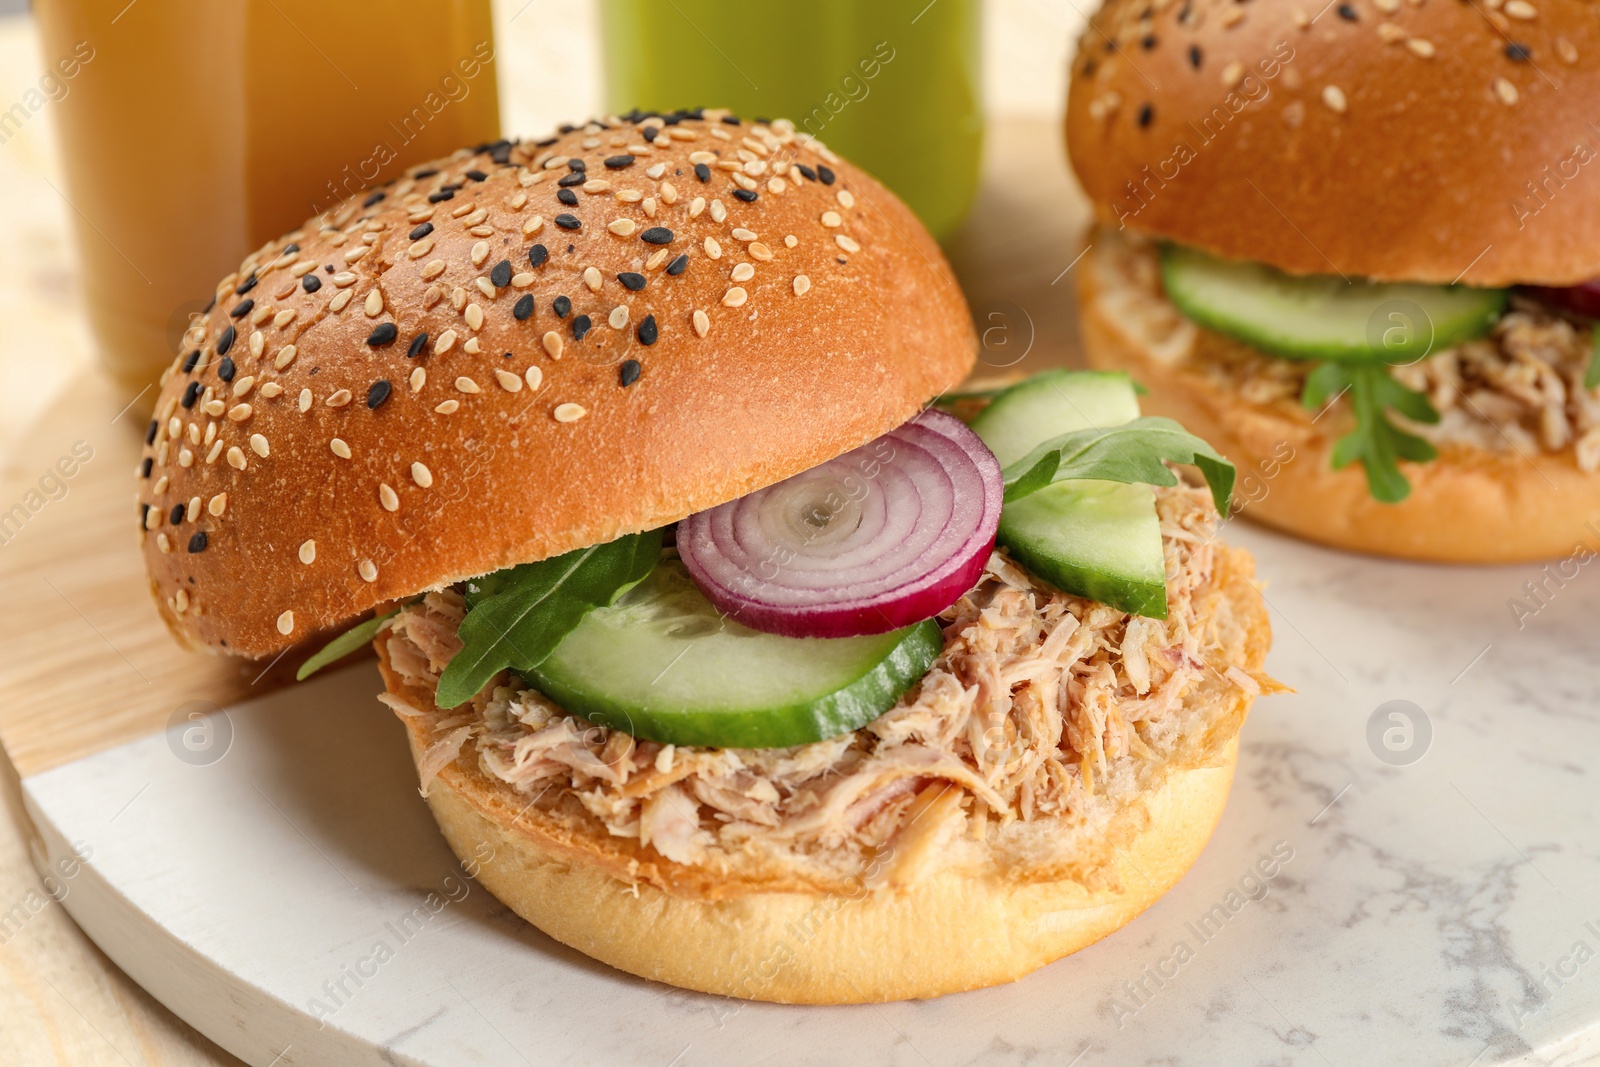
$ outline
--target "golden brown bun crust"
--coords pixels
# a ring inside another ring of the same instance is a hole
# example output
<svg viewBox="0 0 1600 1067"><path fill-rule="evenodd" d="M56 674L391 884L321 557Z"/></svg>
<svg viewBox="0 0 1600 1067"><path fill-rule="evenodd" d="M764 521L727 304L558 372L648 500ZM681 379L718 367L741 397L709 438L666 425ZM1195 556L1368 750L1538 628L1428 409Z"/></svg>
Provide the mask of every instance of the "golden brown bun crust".
<svg viewBox="0 0 1600 1067"><path fill-rule="evenodd" d="M509 150L509 166L470 152L418 169L369 207L359 195L257 253L219 287L219 300L183 348L201 353L193 373L175 364L156 403L151 474L139 482L146 560L162 614L184 642L266 657L391 599L674 521L809 468L890 430L968 373L977 348L965 302L938 248L907 208L862 171L773 127L686 120L673 128L651 120L597 133L574 131L541 148L528 141ZM557 186L570 169L540 162L580 152L593 185ZM191 381L218 393L212 414L180 403ZM232 325L233 383L222 382L218 343ZM736 163L758 199L746 203L725 161ZM294 269L309 262L321 288L308 294ZM368 226L380 226L370 252L350 263ZM690 155L717 152L702 183ZM372 348L367 337L392 322L394 341ZM459 185L452 198L430 205L427 196L444 185ZM641 364L637 382L620 384L625 360ZM580 405L586 416L559 422L560 405ZM493 286L493 269L504 260L512 283ZM408 236L431 207L431 235ZM617 279L625 271L646 279L636 292ZM645 239L652 226L671 231L666 245ZM513 311L529 295L536 310L523 321ZM573 337L578 315L593 323L583 341ZM546 333L562 339L560 359L545 349ZM615 308L629 309L623 328L607 325ZM529 264L535 243L549 250L543 265ZM552 309L557 295L572 301L564 319ZM576 216L581 230L559 228L558 215ZM605 160L631 154L634 162L613 170ZM422 332L430 336L413 359L407 351ZM526 384L530 367L543 376L536 391ZM650 315L659 339L640 335ZM641 126L662 127L648 143ZM254 272L255 286L234 292Z"/></svg>
<svg viewBox="0 0 1600 1067"><path fill-rule="evenodd" d="M1511 563L1564 557L1582 543L1600 546L1600 535L1588 527L1600 520L1600 477L1579 470L1572 449L1529 459L1513 452L1504 456L1464 447L1443 448L1433 462L1401 464L1413 490L1405 501L1390 506L1373 500L1359 464L1334 471L1329 457L1342 428L1330 419L1315 425L1302 411L1248 402L1205 375L1161 361L1108 314L1098 295L1095 252L1090 250L1077 274L1086 355L1091 367L1126 371L1149 391L1140 401L1145 413L1173 417L1239 466L1241 515L1292 534L1335 547L1388 556L1454 563ZM1216 336L1199 329L1196 347Z"/></svg>
<svg viewBox="0 0 1600 1067"><path fill-rule="evenodd" d="M1102 828L1115 865L1090 889L1076 879L945 867L904 889L826 891L804 886L718 874L668 861L635 840L612 837L596 822L587 828L559 822L508 786L481 773L470 754L444 768L430 786L428 802L449 844L491 893L552 937L621 970L681 987L757 1000L825 1004L921 998L1011 981L1107 936L1143 912L1193 865L1223 812L1237 759L1237 737L1252 697L1229 683L1199 688L1187 698L1214 701L1204 748L1222 753L1215 765L1175 768L1162 785L1118 810ZM1214 573L1240 630L1241 668L1260 671L1270 644L1270 628L1246 552L1221 548ZM386 638L377 641L380 665L389 693L409 707L432 711L431 694L408 686L389 666ZM424 716L401 715L416 759L430 740ZM803 940L794 931L815 931Z"/></svg>
<svg viewBox="0 0 1600 1067"><path fill-rule="evenodd" d="M1065 131L1074 167L1103 219L1228 257L1261 261L1295 273L1341 273L1383 279L1502 285L1518 282L1569 284L1600 275L1600 185L1587 172L1600 162L1600 136L1589 124L1591 102L1600 98L1600 21L1585 0L1542 0L1520 6L1454 2L1406 3L1389 15L1368 4L1347 5L1358 17L1347 21L1336 6L1201 0L1159 6L1145 23L1146 0L1108 0L1086 31L1072 69ZM1507 54L1512 44L1525 46L1530 59L1518 62ZM1305 29L1295 24L1322 8L1321 16ZM1507 17L1511 8L1535 17Z"/></svg>

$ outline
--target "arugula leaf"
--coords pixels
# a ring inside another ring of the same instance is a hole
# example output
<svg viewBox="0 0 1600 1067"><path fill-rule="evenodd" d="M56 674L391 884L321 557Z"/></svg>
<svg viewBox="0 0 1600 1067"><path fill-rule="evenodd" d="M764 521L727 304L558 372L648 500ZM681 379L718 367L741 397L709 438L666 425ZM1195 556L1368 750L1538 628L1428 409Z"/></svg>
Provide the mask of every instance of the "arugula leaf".
<svg viewBox="0 0 1600 1067"><path fill-rule="evenodd" d="M1373 498L1384 503L1397 503L1409 496L1410 484L1398 468L1398 461L1425 462L1435 458L1438 451L1427 441L1398 427L1385 414L1390 409L1418 423L1436 424L1440 417L1425 395L1408 388L1393 377L1385 363L1361 361L1331 362L1322 363L1309 375L1302 393L1302 406L1315 412L1348 390L1357 427L1337 442L1331 458L1335 470L1360 460Z"/></svg>
<svg viewBox="0 0 1600 1067"><path fill-rule="evenodd" d="M1600 322L1591 327L1591 356L1586 368L1583 384L1585 389L1592 390L1600 386Z"/></svg>
<svg viewBox="0 0 1600 1067"><path fill-rule="evenodd" d="M1173 419L1145 416L1114 427L1085 429L1050 439L1005 469L1005 503L1020 499L1057 481L1086 479L1167 486L1177 485L1177 476L1164 464L1168 461L1195 465L1206 479L1219 513L1227 514L1236 473L1235 467L1201 439L1187 432Z"/></svg>
<svg viewBox="0 0 1600 1067"><path fill-rule="evenodd" d="M371 643L401 609L397 607L390 611L359 624L335 638L301 665L296 674L296 681L302 681L323 668L341 659L365 645Z"/></svg>
<svg viewBox="0 0 1600 1067"><path fill-rule="evenodd" d="M494 675L507 668L525 670L538 666L593 608L609 605L652 572L662 553L662 532L657 529L496 573L491 581L482 581L458 632L464 646L445 669L437 688L436 703L441 708L454 708L480 691Z"/></svg>

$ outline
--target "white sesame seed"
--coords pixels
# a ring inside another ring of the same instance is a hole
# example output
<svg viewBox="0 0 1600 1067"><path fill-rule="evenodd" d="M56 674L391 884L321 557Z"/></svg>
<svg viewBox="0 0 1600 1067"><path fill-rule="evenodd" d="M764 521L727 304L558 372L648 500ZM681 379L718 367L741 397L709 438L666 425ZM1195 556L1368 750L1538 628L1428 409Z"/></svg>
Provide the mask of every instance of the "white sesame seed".
<svg viewBox="0 0 1600 1067"><path fill-rule="evenodd" d="M542 370L536 366L529 366L524 374L524 378L530 391L537 391L542 383Z"/></svg>
<svg viewBox="0 0 1600 1067"><path fill-rule="evenodd" d="M769 262L773 257L773 253L767 245L758 241L750 243L747 247L747 253L754 259L761 262Z"/></svg>
<svg viewBox="0 0 1600 1067"><path fill-rule="evenodd" d="M532 235L537 233L542 229L544 221L542 216L536 215L526 220L522 228L523 235Z"/></svg>
<svg viewBox="0 0 1600 1067"><path fill-rule="evenodd" d="M782 178L776 176L769 179L767 183L768 191L773 194L782 194L787 188L787 182Z"/></svg>
<svg viewBox="0 0 1600 1067"><path fill-rule="evenodd" d="M316 555L316 542L312 539L308 539L301 544L298 551L298 557L302 564L309 565L314 562Z"/></svg>
<svg viewBox="0 0 1600 1067"><path fill-rule="evenodd" d="M1534 5L1526 0L1507 0L1503 8L1504 13L1509 17L1521 20L1531 20L1537 18L1538 12Z"/></svg>
<svg viewBox="0 0 1600 1067"><path fill-rule="evenodd" d="M412 462L410 469L410 474L415 484L422 488L430 488L433 483L433 477L429 468L421 462Z"/></svg>
<svg viewBox="0 0 1600 1067"><path fill-rule="evenodd" d="M1516 104L1518 97L1518 92L1515 86L1505 78L1501 77L1494 80L1494 91L1501 101L1508 105Z"/></svg>
<svg viewBox="0 0 1600 1067"><path fill-rule="evenodd" d="M436 414L447 415L452 414L459 409L459 402L454 399L449 399L436 406L434 410Z"/></svg>
<svg viewBox="0 0 1600 1067"><path fill-rule="evenodd" d="M332 277L332 281L335 286L342 289L354 284L357 279L357 275L352 272L345 271L337 273Z"/></svg>
<svg viewBox="0 0 1600 1067"><path fill-rule="evenodd" d="M477 303L471 303L466 308L464 314L465 321L469 328L476 331L482 328L484 320L482 309Z"/></svg>
<svg viewBox="0 0 1600 1067"><path fill-rule="evenodd" d="M569 402L558 405L554 410L554 417L558 422L567 423L574 422L582 418L587 414L586 409L578 404Z"/></svg>
<svg viewBox="0 0 1600 1067"><path fill-rule="evenodd" d="M353 398L353 395L349 389L342 388L337 390L326 398L324 402L326 406L337 408L341 408L349 404Z"/></svg>
<svg viewBox="0 0 1600 1067"><path fill-rule="evenodd" d="M629 319L629 308L625 305L618 305L609 313L608 322L613 329L621 330L627 326Z"/></svg>
<svg viewBox="0 0 1600 1067"><path fill-rule="evenodd" d="M353 297L353 290L347 290L337 293L329 303L329 310L333 312L339 312L348 304Z"/></svg>
<svg viewBox="0 0 1600 1067"><path fill-rule="evenodd" d="M457 338L456 332L452 329L445 329L438 337L435 341L433 346L435 354L443 354L449 351L454 345Z"/></svg>
<svg viewBox="0 0 1600 1067"><path fill-rule="evenodd" d="M394 512L398 510L400 503L397 493L386 483L380 483L378 494L381 505L387 511Z"/></svg>
<svg viewBox="0 0 1600 1067"><path fill-rule="evenodd" d="M845 251L851 253L860 251L860 244L846 234L838 234L835 239L839 247Z"/></svg>
<svg viewBox="0 0 1600 1067"><path fill-rule="evenodd" d="M250 436L249 441L251 449L259 456L266 459L270 453L269 443L263 434L257 433Z"/></svg>
<svg viewBox="0 0 1600 1067"><path fill-rule="evenodd" d="M689 162L692 164L711 164L717 161L716 153L708 151L701 150L689 154Z"/></svg>
<svg viewBox="0 0 1600 1067"><path fill-rule="evenodd" d="M582 187L585 192L591 194L597 194L605 192L610 189L610 181L603 179L592 179L583 183Z"/></svg>
<svg viewBox="0 0 1600 1067"><path fill-rule="evenodd" d="M339 438L335 437L330 440L330 448L334 455L343 459L350 459L352 455L351 449L346 442Z"/></svg>
<svg viewBox="0 0 1600 1067"><path fill-rule="evenodd" d="M294 614L292 610L286 610L277 617L276 626L279 633L286 636L293 632L295 624Z"/></svg>
<svg viewBox="0 0 1600 1067"><path fill-rule="evenodd" d="M549 331L542 336L542 345L548 355L554 359L560 359L563 351L563 340L560 334L555 331Z"/></svg>
<svg viewBox="0 0 1600 1067"><path fill-rule="evenodd" d="M375 288L369 292L364 302L364 312L369 317L375 317L382 313L384 306L384 301L381 292Z"/></svg>
<svg viewBox="0 0 1600 1067"><path fill-rule="evenodd" d="M242 403L234 406L228 410L227 417L230 421L237 422L242 422L249 419L253 412L253 406L247 403Z"/></svg>
<svg viewBox="0 0 1600 1067"><path fill-rule="evenodd" d="M842 223L842 217L835 211L829 210L822 213L821 218L821 222L824 227L833 228L839 227Z"/></svg>
<svg viewBox="0 0 1600 1067"><path fill-rule="evenodd" d="M157 543L161 552L166 553L170 552L170 542L165 531L157 535Z"/></svg>
<svg viewBox="0 0 1600 1067"><path fill-rule="evenodd" d="M513 372L498 367L494 372L496 380L502 388L509 392L515 393L521 390L523 383L521 378Z"/></svg>
<svg viewBox="0 0 1600 1067"><path fill-rule="evenodd" d="M246 459L241 449L236 446L228 448L227 455L227 459L230 465L241 471L246 469Z"/></svg>
<svg viewBox="0 0 1600 1067"><path fill-rule="evenodd" d="M736 228L731 231L731 236L736 240L743 242L750 242L758 239L758 235L752 231L742 228Z"/></svg>
<svg viewBox="0 0 1600 1067"><path fill-rule="evenodd" d="M227 503L227 493L221 493L212 497L208 504L207 509L212 516L220 517L224 514Z"/></svg>
<svg viewBox="0 0 1600 1067"><path fill-rule="evenodd" d="M194 453L186 447L181 449L178 455L178 462L180 467L184 468L188 468L192 466L194 461Z"/></svg>
<svg viewBox="0 0 1600 1067"><path fill-rule="evenodd" d="M480 266L488 256L490 249L488 242L484 241L479 241L472 246L471 255L471 261L474 266Z"/></svg>
<svg viewBox="0 0 1600 1067"><path fill-rule="evenodd" d="M702 197L697 196L691 203L689 213L689 219L697 218L706 208L706 200Z"/></svg>
<svg viewBox="0 0 1600 1067"><path fill-rule="evenodd" d="M735 286L727 291L722 299L722 305L729 307L737 307L743 305L746 301L748 297L746 290L741 287Z"/></svg>
<svg viewBox="0 0 1600 1067"><path fill-rule="evenodd" d="M720 223L726 220L726 209L720 199L713 199L710 204L710 213L713 221Z"/></svg>
<svg viewBox="0 0 1600 1067"><path fill-rule="evenodd" d="M1347 100L1343 91L1336 86L1328 85L1322 91L1321 98L1326 107L1336 113L1344 114L1347 109Z"/></svg>
<svg viewBox="0 0 1600 1067"><path fill-rule="evenodd" d="M754 277L755 271L753 266L749 263L740 263L735 266L731 273L732 280L736 282L744 282L749 280Z"/></svg>
<svg viewBox="0 0 1600 1067"><path fill-rule="evenodd" d="M720 244L712 236L708 236L704 239L703 246L704 250L709 257L714 260L719 259L722 253Z"/></svg>
<svg viewBox="0 0 1600 1067"><path fill-rule="evenodd" d="M707 336L710 328L710 320L703 310L696 309L693 313L692 319L695 331L699 337L703 338Z"/></svg>
<svg viewBox="0 0 1600 1067"><path fill-rule="evenodd" d="M198 518L201 508L201 499L198 495L191 498L186 507L185 518L187 522L193 522Z"/></svg>
<svg viewBox="0 0 1600 1067"><path fill-rule="evenodd" d="M1233 60L1225 65L1221 72L1221 83L1228 88L1236 87L1242 80L1244 75L1244 64L1238 60Z"/></svg>
<svg viewBox="0 0 1600 1067"><path fill-rule="evenodd" d="M678 193L675 186L670 181L661 183L660 192L661 199L665 204L672 205L676 203L678 197Z"/></svg>
<svg viewBox="0 0 1600 1067"><path fill-rule="evenodd" d="M207 414L213 417L221 417L226 410L226 404L221 399L211 399L204 402L201 406L203 411ZM178 437L178 432L175 430L171 433L174 438ZM173 420L175 425L177 420Z"/></svg>
<svg viewBox="0 0 1600 1067"><path fill-rule="evenodd" d="M299 410L303 413L308 411L312 405L313 401L313 397L310 388L303 388L299 394L297 404Z"/></svg>
<svg viewBox="0 0 1600 1067"><path fill-rule="evenodd" d="M672 251L669 247L663 246L651 255L646 261L645 265L647 269L652 270L658 269L665 261Z"/></svg>
<svg viewBox="0 0 1600 1067"><path fill-rule="evenodd" d="M460 392L467 394L476 394L480 392L480 388L472 378L465 376L460 376L455 379L454 386Z"/></svg>
<svg viewBox="0 0 1600 1067"><path fill-rule="evenodd" d="M260 389L260 393L264 398L272 399L282 394L283 388L278 382L267 382L262 385Z"/></svg>
<svg viewBox="0 0 1600 1067"><path fill-rule="evenodd" d="M598 292L603 284L603 278L599 270L596 267L590 266L585 268L582 274L583 280L588 287L593 291Z"/></svg>
<svg viewBox="0 0 1600 1067"><path fill-rule="evenodd" d="M363 559L358 563L357 570L360 577L366 582L370 583L375 582L378 575L378 570L376 564L370 559Z"/></svg>
<svg viewBox="0 0 1600 1067"><path fill-rule="evenodd" d="M172 604L176 613L181 614L185 613L189 605L189 597L186 589L180 588L174 595L172 599Z"/></svg>
<svg viewBox="0 0 1600 1067"><path fill-rule="evenodd" d="M279 350L274 359L274 368L280 370L284 369L293 362L297 354L297 349L295 345L291 344L284 346Z"/></svg>
<svg viewBox="0 0 1600 1067"><path fill-rule="evenodd" d="M796 296L804 295L810 289L811 285L810 279L806 275L802 274L795 277L793 283L793 290Z"/></svg>
<svg viewBox="0 0 1600 1067"><path fill-rule="evenodd" d="M1556 39L1555 44L1556 52L1563 62L1569 65L1575 64L1578 59L1578 54L1575 46L1566 37L1562 36Z"/></svg>
<svg viewBox="0 0 1600 1067"><path fill-rule="evenodd" d="M637 203L643 199L643 193L637 190L630 189L626 189L616 193L616 198L619 202L628 203Z"/></svg>
<svg viewBox="0 0 1600 1067"><path fill-rule="evenodd" d="M298 312L294 309L285 309L280 311L274 316L273 323L274 327L278 329L282 329L295 319Z"/></svg>
<svg viewBox="0 0 1600 1067"><path fill-rule="evenodd" d="M1435 46L1429 41L1422 38L1411 38L1406 43L1406 47L1414 54L1422 58L1432 58L1435 54Z"/></svg>
<svg viewBox="0 0 1600 1067"><path fill-rule="evenodd" d="M524 271L514 275L511 283L514 288L526 288L534 282L536 276L531 272Z"/></svg>
<svg viewBox="0 0 1600 1067"><path fill-rule="evenodd" d="M841 189L836 194L836 200L842 206L848 209L854 207L855 203L855 199L852 193L846 189Z"/></svg>
<svg viewBox="0 0 1600 1067"><path fill-rule="evenodd" d="M427 376L425 368L419 366L413 369L408 378L410 387L413 392L417 392L421 390L426 382Z"/></svg>

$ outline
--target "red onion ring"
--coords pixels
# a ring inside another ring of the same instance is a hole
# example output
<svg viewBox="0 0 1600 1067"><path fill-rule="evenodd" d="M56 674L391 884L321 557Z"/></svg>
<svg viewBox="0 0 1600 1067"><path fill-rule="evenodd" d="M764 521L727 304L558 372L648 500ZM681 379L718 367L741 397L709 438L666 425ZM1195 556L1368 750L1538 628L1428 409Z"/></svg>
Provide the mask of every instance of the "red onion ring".
<svg viewBox="0 0 1600 1067"><path fill-rule="evenodd" d="M793 637L844 637L887 632L932 617L951 605L977 582L995 541L1003 493L1001 467L983 443L959 418L929 409L902 426L853 451L776 484L685 519L677 530L677 550L698 587L717 608L751 629Z"/></svg>
<svg viewBox="0 0 1600 1067"><path fill-rule="evenodd" d="M1600 278L1566 287L1524 286L1522 291L1546 303L1560 307L1584 316L1600 318Z"/></svg>

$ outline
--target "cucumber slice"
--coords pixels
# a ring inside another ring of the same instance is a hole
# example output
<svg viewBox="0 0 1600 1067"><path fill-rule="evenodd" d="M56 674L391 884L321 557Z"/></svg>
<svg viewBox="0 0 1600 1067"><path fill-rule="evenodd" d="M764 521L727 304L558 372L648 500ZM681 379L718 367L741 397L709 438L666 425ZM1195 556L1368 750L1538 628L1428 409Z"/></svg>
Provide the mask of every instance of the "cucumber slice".
<svg viewBox="0 0 1600 1067"><path fill-rule="evenodd" d="M1084 480L1060 482L1003 506L998 538L1014 558L1037 577L1062 590L1134 614L1164 619L1167 614L1165 563L1153 488L1147 485Z"/></svg>
<svg viewBox="0 0 1600 1067"><path fill-rule="evenodd" d="M1167 616L1164 553L1151 487L1099 481L1063 481L1003 506L997 540L1033 575L1067 593L1093 599L1124 611L1159 618ZM1056 370L1035 375L1000 395L971 425L1005 467L1048 439L1080 430L1120 425L1140 416L1134 384L1124 373Z"/></svg>
<svg viewBox="0 0 1600 1067"><path fill-rule="evenodd" d="M1292 276L1260 263L1220 260L1189 248L1166 244L1161 253L1163 283L1169 299L1188 319L1269 353L1288 358L1407 363L1486 334L1505 309L1509 291L1462 286L1375 282L1329 276Z"/></svg>
<svg viewBox="0 0 1600 1067"><path fill-rule="evenodd" d="M1120 425L1140 416L1137 396L1128 374L1121 372L1054 370L1036 374L1000 393L971 423L1004 469L1047 439L1089 428Z"/></svg>
<svg viewBox="0 0 1600 1067"><path fill-rule="evenodd" d="M927 671L943 646L942 630L934 619L885 634L842 639L788 638L754 631L722 616L694 585L680 561L664 559L651 576L610 606L594 609L535 670L524 672L528 682L567 709L597 723L657 742L710 747L785 747L813 742L854 730L883 714Z"/></svg>

